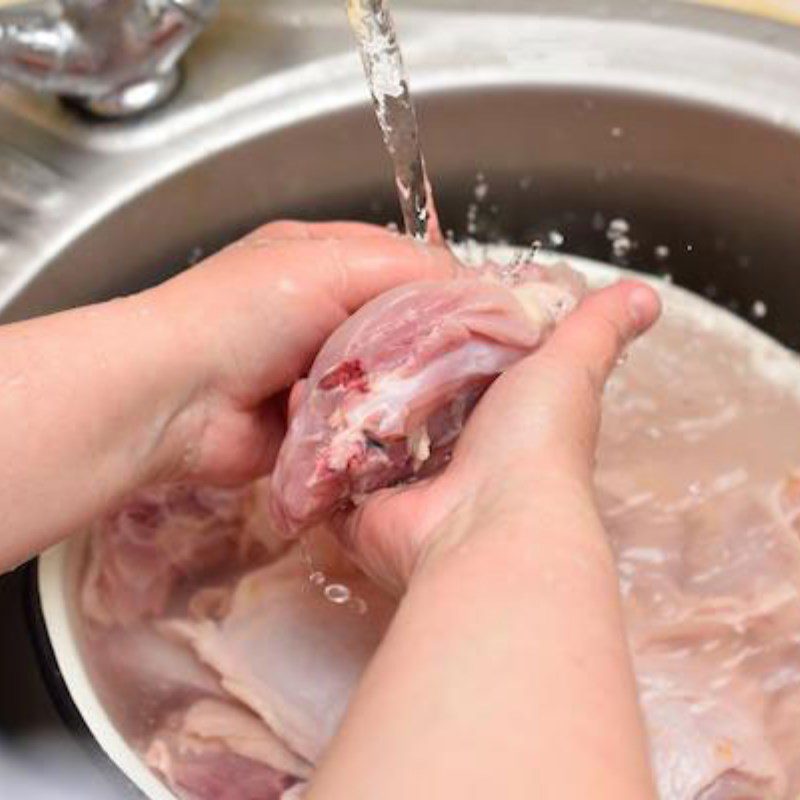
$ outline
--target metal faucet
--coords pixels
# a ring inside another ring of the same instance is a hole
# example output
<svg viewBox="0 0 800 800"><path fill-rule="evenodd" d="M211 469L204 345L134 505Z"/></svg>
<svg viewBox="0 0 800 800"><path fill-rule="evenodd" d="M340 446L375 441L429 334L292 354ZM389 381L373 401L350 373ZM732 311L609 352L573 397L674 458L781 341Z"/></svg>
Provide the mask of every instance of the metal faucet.
<svg viewBox="0 0 800 800"><path fill-rule="evenodd" d="M107 118L129 117L155 107L170 98L179 84L179 59L217 12L220 0L0 0L0 79L40 92L57 94L94 115Z"/></svg>

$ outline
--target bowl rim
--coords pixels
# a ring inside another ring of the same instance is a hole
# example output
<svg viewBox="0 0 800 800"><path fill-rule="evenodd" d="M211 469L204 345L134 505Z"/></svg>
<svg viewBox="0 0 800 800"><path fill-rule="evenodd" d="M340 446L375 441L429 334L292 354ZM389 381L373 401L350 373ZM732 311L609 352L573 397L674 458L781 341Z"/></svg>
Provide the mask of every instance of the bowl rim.
<svg viewBox="0 0 800 800"><path fill-rule="evenodd" d="M69 561L80 541L85 544L87 532L66 540L52 547L39 556L36 567L38 603L45 635L59 679L82 726L88 730L97 747L116 768L117 773L149 800L179 800L176 796L146 764L140 755L128 744L110 717L93 686L79 644L79 637L75 627L73 603L69 600L70 568ZM62 706L65 698L59 697L56 702Z"/></svg>

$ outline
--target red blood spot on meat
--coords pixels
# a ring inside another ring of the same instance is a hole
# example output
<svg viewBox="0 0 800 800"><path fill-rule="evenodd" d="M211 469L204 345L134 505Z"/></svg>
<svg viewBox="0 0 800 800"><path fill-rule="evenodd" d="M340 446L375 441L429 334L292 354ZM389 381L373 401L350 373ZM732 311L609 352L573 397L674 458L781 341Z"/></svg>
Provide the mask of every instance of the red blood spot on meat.
<svg viewBox="0 0 800 800"><path fill-rule="evenodd" d="M368 383L361 361L356 359L342 362L327 373L319 382L318 387L324 390L330 390L336 388L340 388L367 393Z"/></svg>

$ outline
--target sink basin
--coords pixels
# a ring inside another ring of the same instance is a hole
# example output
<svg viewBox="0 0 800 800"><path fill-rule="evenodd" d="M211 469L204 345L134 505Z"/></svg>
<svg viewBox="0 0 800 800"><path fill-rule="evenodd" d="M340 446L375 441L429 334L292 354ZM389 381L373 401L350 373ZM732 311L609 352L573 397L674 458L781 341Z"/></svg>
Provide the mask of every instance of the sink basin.
<svg viewBox="0 0 800 800"><path fill-rule="evenodd" d="M405 6L398 16L420 112L424 145L445 227L464 234L477 173L483 173L490 189L478 213L477 235L523 242L552 235L567 251L636 268L662 272L746 315L756 306L759 324L791 346L800 344L794 261L800 193L800 31L775 23L677 3L619 2L503 2L489 13L462 11L469 3L444 2ZM338 4L307 6L302 13L281 11L282 4L233 1L191 54L182 95L172 106L136 125L94 124L74 116L53 101L28 98L3 89L0 106L0 319L13 320L134 290L160 280L261 221L280 216L353 217L383 222L398 216L388 166L367 101L359 64ZM606 228L615 219L626 220L633 249L616 259Z"/></svg>
<svg viewBox="0 0 800 800"><path fill-rule="evenodd" d="M788 26L677 2L633 0L499 0L491 4L441 0L420 5L405 2L397 15L419 108L423 141L443 225L456 235L526 244L536 239L576 254L674 278L744 316L791 347L800 347L800 318L796 312L800 278L796 263L800 201L800 31ZM381 223L399 219L392 180L340 3L304 4L300 13L263 0L226 0L222 17L189 55L181 94L170 106L135 124L96 123L74 115L55 101L0 88L0 321L16 320L141 289L174 273L261 222L278 217L366 219Z"/></svg>

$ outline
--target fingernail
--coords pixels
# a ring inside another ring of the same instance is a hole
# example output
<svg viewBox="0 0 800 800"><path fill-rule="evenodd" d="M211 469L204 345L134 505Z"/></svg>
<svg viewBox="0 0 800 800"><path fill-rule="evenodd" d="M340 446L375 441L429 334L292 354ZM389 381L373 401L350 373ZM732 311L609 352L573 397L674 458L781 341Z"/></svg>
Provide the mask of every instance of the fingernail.
<svg viewBox="0 0 800 800"><path fill-rule="evenodd" d="M628 297L628 302L629 312L638 332L640 332L648 328L654 323L660 312L660 302L658 296L654 290L641 286L634 289Z"/></svg>

